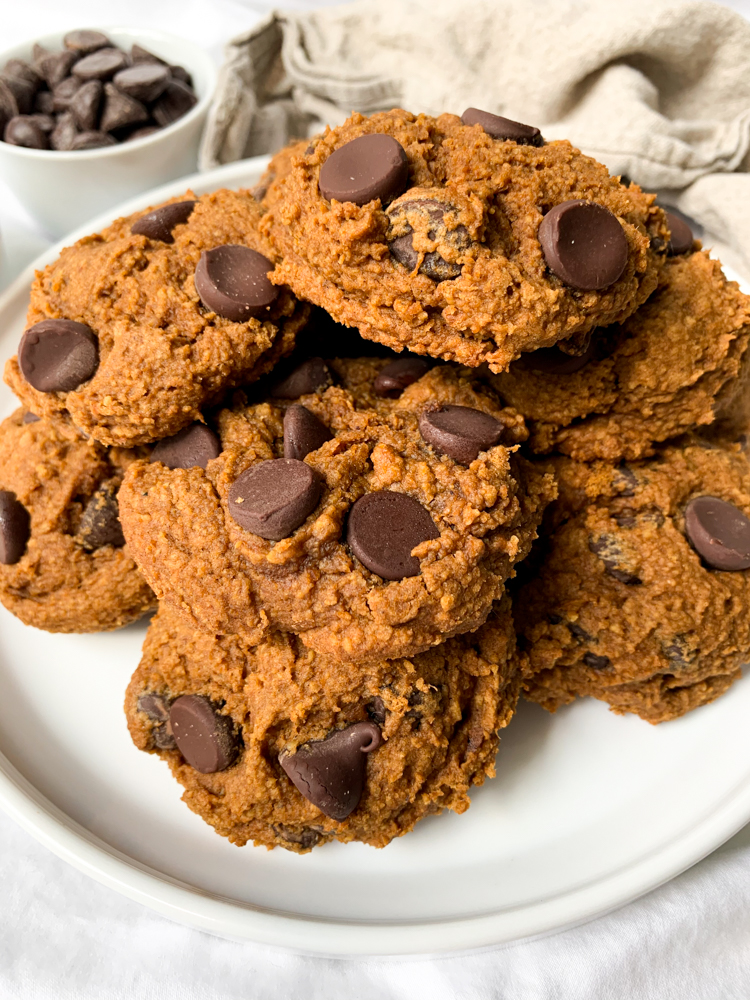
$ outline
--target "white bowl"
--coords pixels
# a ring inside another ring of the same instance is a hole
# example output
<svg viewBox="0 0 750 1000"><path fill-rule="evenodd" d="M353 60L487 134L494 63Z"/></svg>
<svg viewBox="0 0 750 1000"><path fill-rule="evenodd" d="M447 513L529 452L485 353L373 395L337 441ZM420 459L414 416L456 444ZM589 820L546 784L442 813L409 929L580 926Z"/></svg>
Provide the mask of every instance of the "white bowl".
<svg viewBox="0 0 750 1000"><path fill-rule="evenodd" d="M212 58L199 47L188 41L160 31L147 29L102 29L113 43L127 50L135 42L173 65L181 65L191 74L198 102L187 114L169 126L143 139L97 149L78 151L38 150L0 142L0 174L28 210L51 235L58 238L95 216L133 196L195 171L201 132L216 83L216 71ZM41 36L0 54L0 70L11 57L30 60L34 41L52 50L62 50L64 32Z"/></svg>

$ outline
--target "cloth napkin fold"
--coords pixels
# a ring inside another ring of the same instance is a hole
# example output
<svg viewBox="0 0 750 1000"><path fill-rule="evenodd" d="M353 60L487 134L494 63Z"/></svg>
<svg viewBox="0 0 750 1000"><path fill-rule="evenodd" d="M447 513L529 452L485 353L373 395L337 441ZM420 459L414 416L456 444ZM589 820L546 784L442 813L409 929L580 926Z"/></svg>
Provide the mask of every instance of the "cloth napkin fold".
<svg viewBox="0 0 750 1000"><path fill-rule="evenodd" d="M460 114L470 105L541 127L547 139L564 138L606 164L613 174L625 173L647 189L668 193L668 201L691 215L750 264L750 24L740 14L703 0L485 0L474 0L468 5L449 0L359 0L343 6L307 11L277 11L229 44L215 103L204 137L200 160L201 169L277 149L290 139L306 136L343 121L354 110L367 114L397 106L416 112Z"/></svg>

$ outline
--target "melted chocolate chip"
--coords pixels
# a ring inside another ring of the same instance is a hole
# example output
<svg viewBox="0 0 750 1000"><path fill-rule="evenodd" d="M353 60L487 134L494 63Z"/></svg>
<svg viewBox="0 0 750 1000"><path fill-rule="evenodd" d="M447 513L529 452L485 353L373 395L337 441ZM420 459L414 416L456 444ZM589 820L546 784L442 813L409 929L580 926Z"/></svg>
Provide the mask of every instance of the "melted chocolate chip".
<svg viewBox="0 0 750 1000"><path fill-rule="evenodd" d="M321 168L319 178L319 187L323 198L362 205L377 199L384 203L398 196L407 187L409 167L405 151L398 141L389 135L375 133L361 136L345 144L331 153Z"/></svg>
<svg viewBox="0 0 750 1000"><path fill-rule="evenodd" d="M17 563L24 554L31 531L30 517L28 511L11 491L0 490L0 564L11 565Z"/></svg>
<svg viewBox="0 0 750 1000"><path fill-rule="evenodd" d="M685 529L689 542L710 568L723 571L742 571L750 568L750 521L745 514L732 504L712 496L701 496L689 501L685 511Z"/></svg>
<svg viewBox="0 0 750 1000"><path fill-rule="evenodd" d="M670 230L670 239L667 248L668 256L674 256L683 254L692 250L694 238L691 228L683 219L674 212L666 211L667 222Z"/></svg>
<svg viewBox="0 0 750 1000"><path fill-rule="evenodd" d="M479 124L488 135L497 140L510 140L519 144L530 145L538 147L544 145L544 140L538 128L521 123L474 108L468 108L461 117L462 122L468 126Z"/></svg>
<svg viewBox="0 0 750 1000"><path fill-rule="evenodd" d="M283 426L284 438L284 458L301 460L309 453L315 451L333 436L329 430L316 415L300 404L293 404L287 410L284 416Z"/></svg>
<svg viewBox="0 0 750 1000"><path fill-rule="evenodd" d="M157 63L142 62L117 72L115 76L113 82L119 91L143 103L149 103L155 100L164 92L170 79L170 74L167 67Z"/></svg>
<svg viewBox="0 0 750 1000"><path fill-rule="evenodd" d="M228 495L229 514L242 528L268 540L278 541L293 533L317 507L324 481L320 475L302 461L284 458L262 462L249 468L238 477L230 488Z"/></svg>
<svg viewBox="0 0 750 1000"><path fill-rule="evenodd" d="M416 500L405 494L388 491L379 491L365 495L356 501L349 514L346 533L347 542L353 553L367 569L386 580L396 580L420 574L419 559L411 555L413 549L425 541L439 537L439 532L427 510Z"/></svg>
<svg viewBox="0 0 750 1000"><path fill-rule="evenodd" d="M371 720L381 726L385 723L386 715L386 708L383 700L380 696L376 696L367 704L366 709L367 713Z"/></svg>
<svg viewBox="0 0 750 1000"><path fill-rule="evenodd" d="M119 483L109 482L103 484L93 495L85 506L79 527L78 538L83 548L90 552L108 545L121 548L125 543L119 516L119 509L117 497Z"/></svg>
<svg viewBox="0 0 750 1000"><path fill-rule="evenodd" d="M222 245L212 250L203 252L195 271L195 288L205 306L220 316L235 322L243 322L250 318L261 315L275 302L280 290L270 282L267 274L275 269L273 263L260 253L241 245Z"/></svg>
<svg viewBox="0 0 750 1000"><path fill-rule="evenodd" d="M150 239L170 244L174 242L173 230L178 225L186 223L198 201L192 200L185 200L160 207L147 213L136 220L131 227L131 233L145 236Z"/></svg>
<svg viewBox="0 0 750 1000"><path fill-rule="evenodd" d="M175 749L177 745L174 736L169 719L169 701L164 696L153 694L145 694L139 698L137 705L138 709L148 716L151 720L157 723L151 730L151 738L156 748L162 750L168 750Z"/></svg>
<svg viewBox="0 0 750 1000"><path fill-rule="evenodd" d="M35 324L23 333L18 352L18 362L23 376L32 387L43 392L61 391L66 392L75 390L95 374L99 363L98 340L94 332L86 325L65 319L48 319Z"/></svg>
<svg viewBox="0 0 750 1000"><path fill-rule="evenodd" d="M567 375L575 373L587 365L595 355L597 350L597 343L595 338L591 336L584 351L580 354L569 354L564 352L558 347L542 348L523 356L525 368L542 374L561 375Z"/></svg>
<svg viewBox="0 0 750 1000"><path fill-rule="evenodd" d="M311 827L304 827L299 829L283 824L273 824L272 828L274 832L279 838L288 842L296 844L306 850L315 847L319 842L321 838L321 833L317 830Z"/></svg>
<svg viewBox="0 0 750 1000"><path fill-rule="evenodd" d="M401 200L392 204L387 211L391 224L388 243L391 254L411 272L419 265L419 272L436 281L456 279L460 274L463 266L457 262L447 260L437 251L423 252L420 264L420 254L413 246L413 235L415 227L426 234L427 238L448 246L457 253L465 252L471 244L471 239L464 225L449 226L450 215L456 215L456 210L453 206L429 198Z"/></svg>
<svg viewBox="0 0 750 1000"><path fill-rule="evenodd" d="M611 665L611 661L609 657L587 652L582 657L585 664L592 669L599 670L607 669Z"/></svg>
<svg viewBox="0 0 750 1000"><path fill-rule="evenodd" d="M615 538L610 535L603 535L589 541L589 549L601 559L608 575L619 582L628 585L638 585L643 582L639 577L621 564L623 553Z"/></svg>
<svg viewBox="0 0 750 1000"><path fill-rule="evenodd" d="M555 206L543 218L537 232L546 262L553 273L571 287L583 290L598 290L608 287L620 278L626 266L628 257L628 242L620 222L608 209L595 203L581 200L571 200Z"/></svg>
<svg viewBox="0 0 750 1000"><path fill-rule="evenodd" d="M504 425L494 417L479 410L463 406L446 405L431 409L426 409L419 417L419 429L424 440L440 454L444 454L458 462L468 465L478 457L479 453L499 443L503 436L505 429Z"/></svg>
<svg viewBox="0 0 750 1000"><path fill-rule="evenodd" d="M220 713L217 707L208 698L197 695L184 695L175 699L170 708L169 722L178 748L189 765L201 773L213 773L225 770L235 761L239 751L240 743L231 718Z"/></svg>
<svg viewBox="0 0 750 1000"><path fill-rule="evenodd" d="M205 469L209 461L218 457L222 449L218 436L204 424L196 422L174 435L158 442L151 453L150 462L159 462L171 469L187 469L197 467Z"/></svg>
<svg viewBox="0 0 750 1000"><path fill-rule="evenodd" d="M430 363L423 358L415 357L403 357L395 360L384 366L376 377L373 385L375 393L379 397L395 399L399 397L407 387L421 378L431 367Z"/></svg>
<svg viewBox="0 0 750 1000"><path fill-rule="evenodd" d="M296 399L303 395L314 393L321 393L333 383L333 378L330 370L322 358L313 356L298 366L287 376L275 386L271 393L273 398L286 399Z"/></svg>
<svg viewBox="0 0 750 1000"><path fill-rule="evenodd" d="M28 424L38 422L40 418L35 414L27 410L22 419L23 424Z"/></svg>
<svg viewBox="0 0 750 1000"><path fill-rule="evenodd" d="M282 755L279 760L285 772L303 797L319 808L327 816L338 821L346 819L359 804L364 787L367 755L380 747L383 741L379 728L372 722L359 722L332 733L324 740L311 742L300 747L295 753Z"/></svg>

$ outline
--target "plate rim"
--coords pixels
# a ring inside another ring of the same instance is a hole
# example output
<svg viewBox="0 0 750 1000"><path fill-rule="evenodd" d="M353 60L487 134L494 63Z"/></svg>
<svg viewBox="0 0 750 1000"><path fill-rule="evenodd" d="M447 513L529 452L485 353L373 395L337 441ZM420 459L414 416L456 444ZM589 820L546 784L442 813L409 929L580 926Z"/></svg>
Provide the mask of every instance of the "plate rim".
<svg viewBox="0 0 750 1000"><path fill-rule="evenodd" d="M737 783L704 819L636 860L606 875L533 904L525 903L492 913L430 921L353 921L284 913L242 903L194 887L135 860L84 828L45 796L0 752L0 808L35 839L73 867L111 889L179 923L235 941L250 941L296 953L332 957L423 957L467 952L569 929L617 909L674 878L714 851L750 821L750 776ZM264 169L270 158L262 155L184 177L134 197L89 221L41 253L0 296L0 315L27 291L36 271L56 258L64 247L124 216L193 188L200 190L234 184L247 184Z"/></svg>

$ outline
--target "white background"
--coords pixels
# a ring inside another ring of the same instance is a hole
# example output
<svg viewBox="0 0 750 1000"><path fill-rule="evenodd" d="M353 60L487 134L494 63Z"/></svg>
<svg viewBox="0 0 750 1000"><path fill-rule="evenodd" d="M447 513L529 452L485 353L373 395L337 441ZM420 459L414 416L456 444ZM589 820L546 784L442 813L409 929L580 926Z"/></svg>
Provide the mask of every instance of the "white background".
<svg viewBox="0 0 750 1000"><path fill-rule="evenodd" d="M171 923L95 883L42 848L10 820L0 814L0 998L102 999L130 997L146 1000L278 997L282 1000L388 1000L392 998L531 1000L542 998L673 1000L746 1000L750 995L750 826L719 851L665 887L614 914L576 930L468 956L434 960L328 960L289 955L270 949L223 941ZM170 31L205 45L220 62L223 42L252 25L272 5L231 0L55 0L2 0L2 48L49 32L85 26L147 26ZM50 242L0 182L0 290ZM750 0L735 0L727 4L750 18ZM323 5L295 0L285 6L303 8Z"/></svg>

